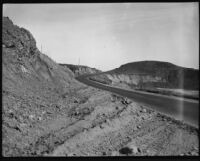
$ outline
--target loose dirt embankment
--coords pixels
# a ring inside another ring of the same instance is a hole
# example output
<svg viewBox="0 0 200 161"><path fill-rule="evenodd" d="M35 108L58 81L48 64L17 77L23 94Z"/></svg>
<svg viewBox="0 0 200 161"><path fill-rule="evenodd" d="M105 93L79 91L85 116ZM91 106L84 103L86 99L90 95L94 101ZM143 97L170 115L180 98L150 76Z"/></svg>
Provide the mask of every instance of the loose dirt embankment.
<svg viewBox="0 0 200 161"><path fill-rule="evenodd" d="M173 120L149 109L149 108L125 98L107 92L83 85L72 96L69 103L69 98L62 98L62 102L67 101L69 105L57 107L57 111L49 113L48 109L41 120L35 121L31 128L24 127L20 124L18 132L15 135L15 140L17 140L17 145L15 149L10 151L10 156L103 156L101 155L110 156L137 155L141 156L146 155L198 155L198 150L199 146L198 141L198 130L192 127L185 125L178 121Z"/></svg>
<svg viewBox="0 0 200 161"><path fill-rule="evenodd" d="M51 154L46 154L52 156L99 156L106 155L110 156L131 155L141 155L139 156L148 155L198 155L198 130L192 127L185 125L178 121L173 120L170 118L162 115L130 100L100 90L89 88L90 89L80 91L80 93L91 93L90 97L87 102L86 102L79 107L74 109L75 112L73 116L77 119L71 126L71 124L63 129L63 132L59 131L59 135L70 135L64 143L53 150ZM87 114L83 114L83 111L87 111ZM93 89L93 92L89 91Z"/></svg>

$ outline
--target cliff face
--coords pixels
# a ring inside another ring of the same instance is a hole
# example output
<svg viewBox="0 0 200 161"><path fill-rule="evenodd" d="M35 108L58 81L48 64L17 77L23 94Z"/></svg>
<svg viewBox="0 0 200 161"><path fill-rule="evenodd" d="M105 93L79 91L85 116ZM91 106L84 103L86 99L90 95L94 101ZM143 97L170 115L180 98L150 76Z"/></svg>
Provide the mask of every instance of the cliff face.
<svg viewBox="0 0 200 161"><path fill-rule="evenodd" d="M36 46L36 42L31 33L25 29L23 28L19 28L18 26L14 25L12 21L7 17L3 17L3 33L2 35L3 41L2 43L4 48L6 48L15 49L15 50L18 54L19 58L24 56L29 57L30 57L39 51L37 50Z"/></svg>
<svg viewBox="0 0 200 161"><path fill-rule="evenodd" d="M131 84L137 86L141 84L142 82L143 84L146 83L150 82L155 83L166 83L166 80L161 78L162 77L157 76L147 75L134 74L130 75L122 74L107 74L107 76L111 81L112 79L113 84L118 83L124 82L128 84Z"/></svg>
<svg viewBox="0 0 200 161"><path fill-rule="evenodd" d="M59 64L62 66L65 68L65 67L70 69L75 75L76 76L84 75L89 74L91 74L100 73L101 71L97 69L88 67L86 66L78 65L64 64Z"/></svg>
<svg viewBox="0 0 200 161"><path fill-rule="evenodd" d="M178 88L194 90L198 90L199 88L198 82L199 80L199 72L198 70L180 67L170 63L165 62L151 61L143 61L139 62L130 63L123 65L118 68L111 71L109 71L103 74L104 76L104 81L109 82L106 84L110 84L119 86L123 84L128 86L132 88L151 88L155 87L168 88ZM99 75L92 78L101 81L103 80L102 76Z"/></svg>
<svg viewBox="0 0 200 161"><path fill-rule="evenodd" d="M69 98L68 94L82 86L80 83L75 80L73 72L69 68L64 68L56 63L47 56L43 54L37 49L35 40L30 32L13 24L9 18L5 17L3 19L3 26L2 59L2 75L3 87L2 85L3 103L2 114L3 122L2 126L3 132L3 155L10 156L25 153L24 150L20 151L25 145L29 144L34 137L32 136L31 130L35 124L45 120L51 117L50 113L57 113L57 111L69 104L73 99ZM65 94L65 102L61 101L63 96Z"/></svg>

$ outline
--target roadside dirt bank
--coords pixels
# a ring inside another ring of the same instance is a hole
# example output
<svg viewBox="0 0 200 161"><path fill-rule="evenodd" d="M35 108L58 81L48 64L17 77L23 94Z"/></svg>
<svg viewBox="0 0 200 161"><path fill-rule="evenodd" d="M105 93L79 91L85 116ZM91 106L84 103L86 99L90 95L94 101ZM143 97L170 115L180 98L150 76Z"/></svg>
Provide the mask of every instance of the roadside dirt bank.
<svg viewBox="0 0 200 161"><path fill-rule="evenodd" d="M67 138L50 153L44 153L44 155L53 156L122 156L127 155L140 156L169 155L198 155L199 144L198 143L198 129L182 123L164 115L151 110L146 106L139 104L128 99L114 94L89 87L90 90L80 91L80 93L87 93L89 97L88 101L77 108L72 108L70 112L74 114L70 115L70 119L74 120L63 128L62 126L54 135L61 136ZM59 123L66 120L66 116L64 119L59 118Z"/></svg>

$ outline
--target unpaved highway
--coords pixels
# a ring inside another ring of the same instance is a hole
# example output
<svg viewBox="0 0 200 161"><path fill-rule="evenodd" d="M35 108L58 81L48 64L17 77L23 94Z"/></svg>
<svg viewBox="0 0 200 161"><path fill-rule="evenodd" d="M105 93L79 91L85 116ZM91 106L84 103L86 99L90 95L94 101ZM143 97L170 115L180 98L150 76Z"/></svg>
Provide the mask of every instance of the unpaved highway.
<svg viewBox="0 0 200 161"><path fill-rule="evenodd" d="M90 80L87 78L91 75L86 75L88 76L82 76L75 78L81 82L94 87L108 91L127 97L137 102L142 103L149 105L154 109L160 112L173 117L174 118L178 120L181 120L185 122L198 128L199 127L198 123L199 115L199 101L197 100L192 100L186 99L170 96L165 96L158 94L154 94L146 92L139 92L122 89L113 87L99 83Z"/></svg>

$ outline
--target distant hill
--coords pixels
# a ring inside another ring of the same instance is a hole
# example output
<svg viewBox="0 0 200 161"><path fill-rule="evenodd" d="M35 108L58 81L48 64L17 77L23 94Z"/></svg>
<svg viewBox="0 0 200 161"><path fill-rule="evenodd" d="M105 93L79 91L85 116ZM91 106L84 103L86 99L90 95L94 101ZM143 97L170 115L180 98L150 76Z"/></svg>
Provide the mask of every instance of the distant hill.
<svg viewBox="0 0 200 161"><path fill-rule="evenodd" d="M199 89L199 70L177 66L171 63L158 61L141 61L139 62L127 63L112 71L112 72L120 74L120 73L127 74L137 74L150 75L154 77L161 77L161 79L166 81L167 82L162 84L166 87L175 88L194 89ZM156 84L155 82L155 86L162 86L162 85L158 83Z"/></svg>
<svg viewBox="0 0 200 161"><path fill-rule="evenodd" d="M134 62L125 64L120 66L120 67L113 70L112 71L117 73L132 74L156 74L158 71L165 70L178 69L179 67L171 63L166 62L154 61L137 61L139 62Z"/></svg>
<svg viewBox="0 0 200 161"><path fill-rule="evenodd" d="M65 64L59 64L62 66L65 68L65 67L71 70L75 75L76 76L78 76L88 74L93 74L103 72L97 69L86 66L80 65Z"/></svg>
<svg viewBox="0 0 200 161"><path fill-rule="evenodd" d="M107 77L107 79L111 80L113 85L114 84L121 84L125 83L130 86L134 88L150 88L154 87L171 88L177 88L194 90L198 90L199 88L199 70L188 68L181 67L173 64L172 63L157 61L141 61L137 62L134 62L125 64L120 66L120 67L110 71L104 73L104 81L105 79L105 74ZM95 78L99 77L100 80L100 76L95 76L97 77ZM102 80L102 75L101 78Z"/></svg>

